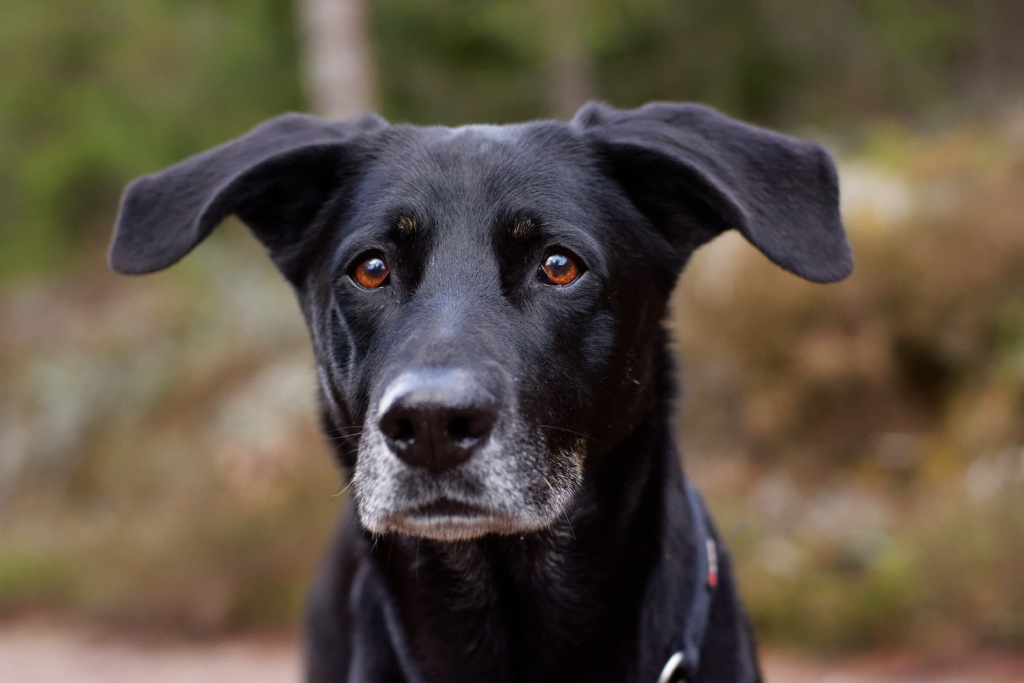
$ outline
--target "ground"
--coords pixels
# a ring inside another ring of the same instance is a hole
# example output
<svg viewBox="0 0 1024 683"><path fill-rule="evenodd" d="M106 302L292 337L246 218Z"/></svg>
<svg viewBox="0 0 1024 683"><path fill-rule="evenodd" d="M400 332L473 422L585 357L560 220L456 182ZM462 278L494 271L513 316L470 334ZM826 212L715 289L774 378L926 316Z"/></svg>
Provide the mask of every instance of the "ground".
<svg viewBox="0 0 1024 683"><path fill-rule="evenodd" d="M101 631L79 625L35 620L19 620L0 624L0 667L4 680L22 683L135 683L142 680L152 683L297 683L300 679L299 647L293 639L282 636L253 635L214 642L167 641L120 632ZM1024 680L1024 656L995 653L974 655L944 661L897 654L874 654L829 661L801 654L770 651L763 654L767 683L1019 683Z"/></svg>

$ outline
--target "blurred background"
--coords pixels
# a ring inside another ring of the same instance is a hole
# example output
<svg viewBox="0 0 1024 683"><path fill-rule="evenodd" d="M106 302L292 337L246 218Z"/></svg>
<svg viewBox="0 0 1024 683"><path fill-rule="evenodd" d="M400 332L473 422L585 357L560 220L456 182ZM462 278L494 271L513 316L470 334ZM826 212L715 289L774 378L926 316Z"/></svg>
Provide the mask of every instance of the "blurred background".
<svg viewBox="0 0 1024 683"><path fill-rule="evenodd" d="M844 216L858 260L856 273L841 285L814 286L778 270L735 235L726 235L702 250L681 280L669 320L687 388L677 416L688 469L704 487L736 558L743 591L763 643L842 654L876 648L952 656L990 649L1024 652L1024 39L1024 3L1014 0L79 0L4 0L0 36L0 620L48 613L139 630L209 638L256 629L296 630L306 589L345 496L315 423L313 364L302 322L290 292L242 226L230 221L179 266L145 278L115 277L105 265L105 248L124 183L230 138L285 110L307 110L338 118L372 107L394 122L460 124L568 116L589 97L630 108L654 99L703 101L739 118L823 142L839 159Z"/></svg>

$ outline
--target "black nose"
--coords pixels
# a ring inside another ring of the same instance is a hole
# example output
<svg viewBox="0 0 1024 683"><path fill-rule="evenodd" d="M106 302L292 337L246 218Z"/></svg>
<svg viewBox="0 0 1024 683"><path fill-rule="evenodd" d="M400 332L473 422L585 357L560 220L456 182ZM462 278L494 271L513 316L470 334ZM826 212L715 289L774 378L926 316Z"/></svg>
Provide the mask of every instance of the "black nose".
<svg viewBox="0 0 1024 683"><path fill-rule="evenodd" d="M379 427L390 449L408 465L442 471L466 461L487 441L497 419L498 408L496 398L480 384L471 372L460 369L410 371L395 379L383 394Z"/></svg>

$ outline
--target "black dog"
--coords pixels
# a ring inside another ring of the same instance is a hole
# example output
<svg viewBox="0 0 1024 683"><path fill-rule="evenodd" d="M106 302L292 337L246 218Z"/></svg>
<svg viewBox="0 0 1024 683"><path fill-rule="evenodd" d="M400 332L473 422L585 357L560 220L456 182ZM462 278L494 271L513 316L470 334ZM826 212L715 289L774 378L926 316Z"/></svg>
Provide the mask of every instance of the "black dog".
<svg viewBox="0 0 1024 683"><path fill-rule="evenodd" d="M518 125L423 128L388 124L374 114L335 124L302 114L277 117L236 140L131 183L124 196L111 253L112 267L127 274L157 271L181 259L232 212L249 225L296 292L318 358L323 421L355 498L313 593L307 632L309 681L388 682L636 681L734 682L759 680L756 651L726 555L696 493L685 480L671 432L672 368L661 323L674 282L693 250L727 228L735 228L777 265L814 282L836 281L848 275L853 263L838 213L838 184L833 162L821 147L734 121L700 105L652 104L630 112L590 103L569 123L546 121Z"/></svg>

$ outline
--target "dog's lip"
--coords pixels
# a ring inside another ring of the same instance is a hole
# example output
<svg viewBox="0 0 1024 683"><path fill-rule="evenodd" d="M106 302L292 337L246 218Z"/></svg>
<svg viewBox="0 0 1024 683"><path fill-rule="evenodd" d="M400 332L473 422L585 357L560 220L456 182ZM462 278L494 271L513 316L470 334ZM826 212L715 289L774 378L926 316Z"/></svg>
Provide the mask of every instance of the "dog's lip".
<svg viewBox="0 0 1024 683"><path fill-rule="evenodd" d="M382 532L397 531L414 536L448 542L474 539L493 533L501 533L506 534L520 531L522 526L507 515L489 508L442 497L422 504L412 506L386 519L380 527Z"/></svg>
<svg viewBox="0 0 1024 683"><path fill-rule="evenodd" d="M405 516L417 518L461 517L466 518L493 517L495 513L482 507L446 498L440 498L428 503L417 506L405 512Z"/></svg>

